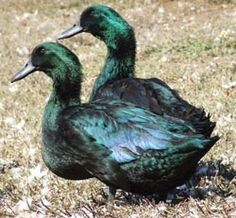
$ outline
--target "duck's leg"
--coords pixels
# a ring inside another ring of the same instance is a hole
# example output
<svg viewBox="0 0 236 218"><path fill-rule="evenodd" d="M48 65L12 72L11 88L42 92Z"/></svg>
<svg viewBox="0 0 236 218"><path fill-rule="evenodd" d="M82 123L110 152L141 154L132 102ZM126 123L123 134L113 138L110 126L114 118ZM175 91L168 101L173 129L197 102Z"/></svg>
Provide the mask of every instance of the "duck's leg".
<svg viewBox="0 0 236 218"><path fill-rule="evenodd" d="M110 186L108 188L108 202L107 203L108 211L112 213L113 209L114 201L115 197L116 189Z"/></svg>
<svg viewBox="0 0 236 218"><path fill-rule="evenodd" d="M116 190L117 189L110 186L107 188L109 189L108 192L108 203L111 204L112 204L115 198Z"/></svg>

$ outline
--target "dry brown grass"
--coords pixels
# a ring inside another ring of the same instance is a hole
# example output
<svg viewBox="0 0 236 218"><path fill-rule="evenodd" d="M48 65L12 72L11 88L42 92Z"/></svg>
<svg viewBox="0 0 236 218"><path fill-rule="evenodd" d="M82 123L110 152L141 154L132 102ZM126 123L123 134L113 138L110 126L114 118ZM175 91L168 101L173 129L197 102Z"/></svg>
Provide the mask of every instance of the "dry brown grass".
<svg viewBox="0 0 236 218"><path fill-rule="evenodd" d="M203 160L202 166L212 166L204 173L204 168L198 172L209 175L200 177L197 187L188 189L179 200L159 201L158 198L136 196L120 192L117 197L117 202L112 213L108 213L101 190L103 185L95 179L81 182L67 181L57 177L47 170L43 163L40 152L40 122L45 102L50 91L50 81L41 73L29 77L25 80L13 85L8 82L11 76L21 68L32 48L43 41L54 40L55 36L67 27L72 24L82 10L93 1L63 1L59 0L29 1L11 0L1 2L0 37L0 56L1 60L0 67L1 82L0 93L0 217L108 217L236 217L236 186L235 182L236 160L235 143L236 133L236 34L236 5L234 0L160 1L145 0L131 1L103 1L118 10L135 28L138 44L137 75L141 77L159 77L178 90L187 99L195 105L202 106L212 114L212 119L217 121L216 133L223 137L220 141ZM93 83L102 65L105 53L105 46L87 33L62 42L78 54L84 67L83 101L87 100ZM167 197L172 200L172 194Z"/></svg>

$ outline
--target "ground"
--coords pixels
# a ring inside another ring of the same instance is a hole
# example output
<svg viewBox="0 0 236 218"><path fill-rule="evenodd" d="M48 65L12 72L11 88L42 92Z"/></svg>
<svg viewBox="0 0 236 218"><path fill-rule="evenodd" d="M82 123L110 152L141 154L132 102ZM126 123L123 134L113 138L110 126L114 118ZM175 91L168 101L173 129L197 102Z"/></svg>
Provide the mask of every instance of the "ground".
<svg viewBox="0 0 236 218"><path fill-rule="evenodd" d="M179 91L182 96L196 106L203 106L211 115L213 120L218 123L214 133L220 135L221 139L204 158L201 162L198 170L191 182L162 199L157 196L142 197L122 192L118 193L116 202L112 211L108 211L102 189L104 185L95 179L80 182L63 180L52 174L46 167L42 161L40 148L40 129L43 110L49 94L51 84L49 79L40 72L16 84L10 84L10 79L16 72L22 68L32 49L38 44L44 41L54 41L56 36L62 31L74 23L82 10L95 1L61 0L45 0L41 1L17 0L1 1L0 37L0 75L1 79L0 96L0 217L130 217L134 218L143 217L236 217L236 181L235 177L236 165L235 139L236 135L236 34L236 4L235 0L157 1L152 0L122 1L100 1L116 9L135 29L138 45L136 69L138 77L146 78L157 77L163 80ZM77 53L83 65L84 77L82 99L84 103L88 98L94 81L101 69L106 51L105 45L88 34L84 33L71 39L61 42Z"/></svg>

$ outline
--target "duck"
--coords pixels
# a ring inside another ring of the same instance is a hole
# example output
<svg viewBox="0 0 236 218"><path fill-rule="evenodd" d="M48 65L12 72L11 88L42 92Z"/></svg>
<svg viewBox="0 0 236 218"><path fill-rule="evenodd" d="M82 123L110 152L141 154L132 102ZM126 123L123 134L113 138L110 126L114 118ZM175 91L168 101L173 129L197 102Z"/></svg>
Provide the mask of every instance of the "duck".
<svg viewBox="0 0 236 218"><path fill-rule="evenodd" d="M136 40L134 30L132 26L117 12L112 8L105 5L95 4L87 8L82 12L78 21L73 26L66 30L58 36L59 40L72 37L77 34L84 32L91 34L98 39L103 41L107 48L107 53L104 65L93 87L92 93L90 97L90 101L102 98L109 98L131 102L150 111L162 116L167 116L176 117L190 122L200 134L204 134L206 136L210 136L215 127L216 123L210 120L210 114L207 115L204 109L195 107L182 98L178 93L163 81L157 78L143 79L135 77Z"/></svg>
<svg viewBox="0 0 236 218"><path fill-rule="evenodd" d="M55 42L44 42L34 48L26 65L12 78L11 82L19 81L36 71L44 72L53 82L50 97L45 107L42 122L42 156L45 164L56 175L66 179L75 180L92 176L98 179L109 187L109 201L113 201L117 189L121 189L132 193L147 194L158 192L162 193L184 182L194 171L198 162L211 148L219 140L218 136L210 137L197 133L190 123L180 119L160 116L130 102L112 99L99 99L93 102L81 103L80 96L82 76L82 66L77 56L63 45Z"/></svg>

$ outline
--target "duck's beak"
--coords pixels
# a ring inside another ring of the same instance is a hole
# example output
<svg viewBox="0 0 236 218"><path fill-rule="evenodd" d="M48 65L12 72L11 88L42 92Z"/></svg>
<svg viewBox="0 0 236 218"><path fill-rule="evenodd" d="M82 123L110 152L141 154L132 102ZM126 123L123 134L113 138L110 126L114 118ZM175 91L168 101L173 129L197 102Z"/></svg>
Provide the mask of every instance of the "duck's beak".
<svg viewBox="0 0 236 218"><path fill-rule="evenodd" d="M13 77L11 80L11 83L15 82L24 78L30 74L37 70L35 66L34 67L31 61L31 59L25 64L24 68L15 75Z"/></svg>
<svg viewBox="0 0 236 218"><path fill-rule="evenodd" d="M83 28L78 24L74 24L74 25L66 30L57 37L58 40L62 39L69 38L79 33L83 32Z"/></svg>

